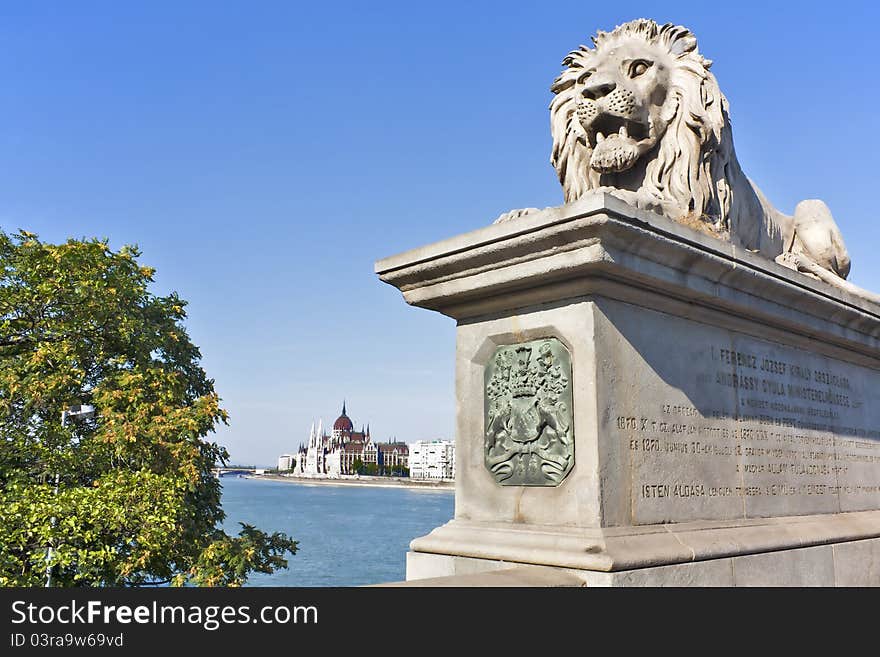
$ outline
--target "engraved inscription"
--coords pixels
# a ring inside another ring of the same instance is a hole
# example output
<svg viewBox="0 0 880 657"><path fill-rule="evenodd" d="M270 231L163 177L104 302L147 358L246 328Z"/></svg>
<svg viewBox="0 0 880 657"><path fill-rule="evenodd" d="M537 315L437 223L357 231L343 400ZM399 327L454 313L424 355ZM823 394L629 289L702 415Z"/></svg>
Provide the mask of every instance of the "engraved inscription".
<svg viewBox="0 0 880 657"><path fill-rule="evenodd" d="M609 449L617 450L628 474L631 501L626 513L633 524L847 512L880 508L880 371L800 349L656 314L638 324L627 307L608 308L625 340L613 342L614 356L601 374L610 384L602 409Z"/></svg>
<svg viewBox="0 0 880 657"><path fill-rule="evenodd" d="M541 340L499 347L485 369L485 466L500 485L557 486L572 468L574 459L573 446L571 372L570 356L565 347L554 337Z"/></svg>
<svg viewBox="0 0 880 657"><path fill-rule="evenodd" d="M657 418L617 416L617 427L646 437L629 437L629 451L634 452L666 454L683 459L700 458L729 459L733 472L747 475L764 474L803 477L848 475L851 463L880 464L880 442L800 433L769 418L731 418L729 426L711 426L713 420L725 421L724 413L716 412L702 424L673 423ZM852 495L879 492L880 488L877 483L842 485L813 484L805 479L803 483L778 483L761 486L708 486L703 482L641 484L640 497L647 498L735 495L806 495L843 493ZM680 435L696 436L700 439L679 441L646 436L676 433ZM672 406L663 404L659 412L668 414ZM865 436L879 432L863 430ZM773 426L762 428L762 422Z"/></svg>
<svg viewBox="0 0 880 657"><path fill-rule="evenodd" d="M838 417L832 410L799 406L797 402L817 402L847 408L860 408L862 401L850 399L850 382L848 377L821 370L815 370L802 363L792 363L759 357L755 354L713 346L711 350L712 359L723 366L730 365L736 367L733 371L720 369L716 372L715 384L756 392L775 398L788 398L796 401L790 404L776 403L771 406L776 410L788 410L792 412L829 417ZM751 399L748 404L760 408L769 408L769 399ZM777 374L780 378L770 378Z"/></svg>

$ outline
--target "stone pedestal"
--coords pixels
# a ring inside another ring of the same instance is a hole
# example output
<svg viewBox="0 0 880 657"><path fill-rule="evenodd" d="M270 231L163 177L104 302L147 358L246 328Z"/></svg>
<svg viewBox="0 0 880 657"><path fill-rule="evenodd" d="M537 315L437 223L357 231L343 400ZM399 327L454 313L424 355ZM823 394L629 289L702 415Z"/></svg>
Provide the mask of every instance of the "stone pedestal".
<svg viewBox="0 0 880 657"><path fill-rule="evenodd" d="M380 279L400 288L407 303L443 313L457 320L456 382L457 408L455 519L411 543L406 578L451 576L528 564L578 574L586 584L788 585L880 585L880 306L654 214L642 212L604 194L466 234L377 262ZM487 452L496 434L487 430L486 370L501 347L552 339L562 344L570 357L572 465L561 480L539 485L506 485L488 466Z"/></svg>

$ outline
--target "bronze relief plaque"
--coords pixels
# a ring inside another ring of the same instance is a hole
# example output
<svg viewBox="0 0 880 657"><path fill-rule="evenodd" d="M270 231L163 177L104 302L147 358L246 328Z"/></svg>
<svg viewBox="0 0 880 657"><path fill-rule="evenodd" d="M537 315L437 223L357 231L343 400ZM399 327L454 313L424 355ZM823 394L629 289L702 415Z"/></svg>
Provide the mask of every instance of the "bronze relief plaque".
<svg viewBox="0 0 880 657"><path fill-rule="evenodd" d="M574 464L574 449L572 412L571 355L557 338L544 338L528 342L498 347L485 369L485 465L498 484L508 486L556 486L567 476Z"/></svg>

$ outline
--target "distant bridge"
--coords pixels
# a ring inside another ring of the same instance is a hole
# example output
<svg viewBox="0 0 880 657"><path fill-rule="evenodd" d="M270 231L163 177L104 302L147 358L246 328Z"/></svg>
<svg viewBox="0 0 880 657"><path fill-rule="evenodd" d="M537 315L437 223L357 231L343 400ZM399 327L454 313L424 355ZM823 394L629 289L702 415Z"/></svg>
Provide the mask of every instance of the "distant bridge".
<svg viewBox="0 0 880 657"><path fill-rule="evenodd" d="M255 474L258 469L251 467L246 467L232 466L228 467L214 468L212 471L216 477L221 477L231 475L236 475Z"/></svg>

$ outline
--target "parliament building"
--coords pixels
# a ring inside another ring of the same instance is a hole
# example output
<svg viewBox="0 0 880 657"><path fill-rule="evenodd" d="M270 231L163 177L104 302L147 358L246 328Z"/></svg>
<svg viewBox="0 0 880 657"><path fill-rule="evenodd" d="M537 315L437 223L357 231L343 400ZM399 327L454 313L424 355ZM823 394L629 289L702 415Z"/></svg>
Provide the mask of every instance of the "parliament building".
<svg viewBox="0 0 880 657"><path fill-rule="evenodd" d="M322 422L312 424L307 444L301 444L296 455L292 457L285 455L278 461L281 469L283 459L287 469L292 469L294 475L307 476L335 477L357 474L358 469L374 470L378 474L388 475L403 472L408 467L409 449L406 443L396 441L381 443L372 441L369 426L355 432L353 422L347 415L345 403L343 402L341 415L335 421L330 434L325 433Z"/></svg>

